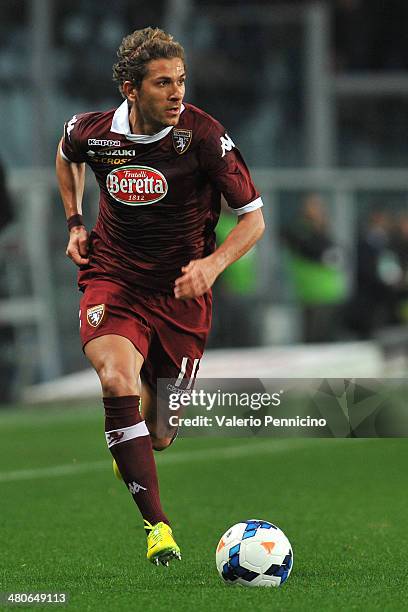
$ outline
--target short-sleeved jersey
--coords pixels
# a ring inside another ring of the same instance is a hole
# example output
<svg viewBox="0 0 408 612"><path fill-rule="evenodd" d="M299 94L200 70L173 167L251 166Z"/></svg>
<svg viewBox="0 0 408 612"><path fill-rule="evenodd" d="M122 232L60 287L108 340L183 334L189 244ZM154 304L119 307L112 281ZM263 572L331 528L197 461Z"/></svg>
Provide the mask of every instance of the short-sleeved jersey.
<svg viewBox="0 0 408 612"><path fill-rule="evenodd" d="M215 230L220 210L221 193L231 208L239 214L251 211L262 206L262 201L253 183L244 160L225 130L216 120L201 110L189 104L183 105L178 125L168 127L153 135L135 135L130 132L127 100L119 108L104 112L94 112L76 115L66 124L60 153L66 160L79 163L86 162L92 169L100 188L99 215L90 239L90 263L82 268L79 275L79 283L82 288L91 278L114 279L129 285L157 291L172 292L175 279L181 275L181 267L191 260L206 257L215 249Z"/></svg>

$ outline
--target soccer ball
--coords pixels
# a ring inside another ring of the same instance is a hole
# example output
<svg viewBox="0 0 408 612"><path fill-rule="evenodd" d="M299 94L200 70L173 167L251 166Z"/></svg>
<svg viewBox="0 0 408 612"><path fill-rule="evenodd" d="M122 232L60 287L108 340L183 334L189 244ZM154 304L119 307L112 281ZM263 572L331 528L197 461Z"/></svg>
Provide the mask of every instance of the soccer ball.
<svg viewBox="0 0 408 612"><path fill-rule="evenodd" d="M245 586L272 586L277 587L281 585L289 578L293 565L293 552L289 541L283 532L276 526L269 522L255 519L251 519L234 525L221 537L216 550L216 564L218 572L227 585L239 584Z"/></svg>

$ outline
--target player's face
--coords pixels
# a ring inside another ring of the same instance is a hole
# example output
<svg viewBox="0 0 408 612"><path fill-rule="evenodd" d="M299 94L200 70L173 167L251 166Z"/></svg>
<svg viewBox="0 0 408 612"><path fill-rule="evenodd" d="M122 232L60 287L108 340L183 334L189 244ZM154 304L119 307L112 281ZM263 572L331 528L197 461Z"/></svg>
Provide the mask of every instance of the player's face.
<svg viewBox="0 0 408 612"><path fill-rule="evenodd" d="M185 68L182 60L178 58L152 60L148 65L148 71L142 82L140 89L135 90L135 113L139 127L143 128L144 133L154 133L168 126L176 126L179 120L181 104L185 93Z"/></svg>

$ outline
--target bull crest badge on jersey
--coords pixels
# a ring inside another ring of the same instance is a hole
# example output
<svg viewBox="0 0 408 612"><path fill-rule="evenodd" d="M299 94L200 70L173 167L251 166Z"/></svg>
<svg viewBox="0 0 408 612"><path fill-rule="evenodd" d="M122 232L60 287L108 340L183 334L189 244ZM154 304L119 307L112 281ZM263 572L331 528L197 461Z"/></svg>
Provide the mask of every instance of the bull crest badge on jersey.
<svg viewBox="0 0 408 612"><path fill-rule="evenodd" d="M180 155L186 152L189 147L191 143L192 137L192 130L175 128L173 131L173 145L177 153Z"/></svg>
<svg viewBox="0 0 408 612"><path fill-rule="evenodd" d="M95 328L99 326L102 321L104 317L105 311L105 304L101 304L87 309L87 320L90 325Z"/></svg>

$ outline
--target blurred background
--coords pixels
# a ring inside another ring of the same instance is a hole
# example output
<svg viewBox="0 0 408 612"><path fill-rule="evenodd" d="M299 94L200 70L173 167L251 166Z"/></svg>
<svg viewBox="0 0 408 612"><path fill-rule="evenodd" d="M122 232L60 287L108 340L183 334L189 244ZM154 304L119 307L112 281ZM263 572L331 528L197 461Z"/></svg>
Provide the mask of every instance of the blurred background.
<svg viewBox="0 0 408 612"><path fill-rule="evenodd" d="M0 192L0 384L2 401L50 399L98 389L80 349L77 312L80 295L76 290L76 269L65 256L67 231L53 169L56 148L64 122L75 113L113 108L122 101L110 74L122 36L150 24L168 30L185 46L188 66L187 101L201 107L222 122L245 157L264 200L267 229L262 242L216 281L214 323L207 359L201 369L205 376L239 375L252 376L407 376L408 352L408 185L406 135L408 131L408 48L406 44L408 5L404 0L335 0L327 2L152 0L148 3L136 0L69 0L1 0L0 45ZM91 228L97 215L98 193L90 172L84 203L86 223ZM235 221L226 210L216 231L221 242Z"/></svg>

